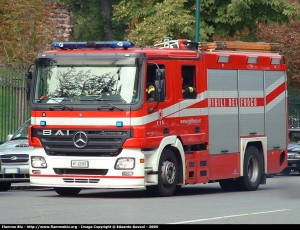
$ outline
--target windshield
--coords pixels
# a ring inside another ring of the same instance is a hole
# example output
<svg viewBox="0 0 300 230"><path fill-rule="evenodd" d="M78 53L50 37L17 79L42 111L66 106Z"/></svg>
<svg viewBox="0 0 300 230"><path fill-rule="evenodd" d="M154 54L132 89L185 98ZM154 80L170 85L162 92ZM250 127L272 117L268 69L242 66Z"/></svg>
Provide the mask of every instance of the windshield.
<svg viewBox="0 0 300 230"><path fill-rule="evenodd" d="M292 142L296 142L300 141L300 130L289 130L289 141Z"/></svg>
<svg viewBox="0 0 300 230"><path fill-rule="evenodd" d="M109 63L104 63L93 61L87 61L78 58L72 62L69 58L67 62L63 60L46 59L37 65L37 76L34 97L35 103L40 103L59 104L57 103L72 104L128 104L135 103L139 95L138 88L138 83L137 66L129 61L126 63L115 60Z"/></svg>
<svg viewBox="0 0 300 230"><path fill-rule="evenodd" d="M28 129L31 122L30 118L29 120L28 120L16 131L11 139L11 140L22 139L28 139Z"/></svg>

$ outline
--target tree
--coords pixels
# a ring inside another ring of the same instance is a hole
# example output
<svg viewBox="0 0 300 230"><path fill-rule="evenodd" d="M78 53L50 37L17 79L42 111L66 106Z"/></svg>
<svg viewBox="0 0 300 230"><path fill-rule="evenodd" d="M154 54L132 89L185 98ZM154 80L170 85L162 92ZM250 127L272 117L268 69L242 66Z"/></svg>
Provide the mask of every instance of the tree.
<svg viewBox="0 0 300 230"><path fill-rule="evenodd" d="M274 22L281 24L284 23L288 23L291 18L299 16L299 12L295 7L295 5L285 0L233 0L229 1L215 0L214 1L208 0L204 0L201 6L201 12L203 12L202 20L208 25L214 27L214 34L217 34L221 36L242 36L242 33L247 32L247 39L251 38L255 39L258 27L260 23L268 24Z"/></svg>
<svg viewBox="0 0 300 230"><path fill-rule="evenodd" d="M51 5L46 6L44 0L33 0L29 1L25 0L17 0L13 1L9 0L0 0L0 36L1 40L0 53L0 57L4 65L16 67L22 71L28 68L29 64L31 64L35 57L37 52L44 48L49 46L53 33L53 27L50 19Z"/></svg>
<svg viewBox="0 0 300 230"><path fill-rule="evenodd" d="M103 24L102 21L100 7L100 0L90 0L88 3L84 0L60 0L60 2L64 4L69 10L73 19L74 23L74 40L79 41L88 41L103 40L104 36Z"/></svg>
<svg viewBox="0 0 300 230"><path fill-rule="evenodd" d="M113 39L112 29L111 12L111 5L110 5L108 0L99 0L100 4L100 11L102 16L104 35L104 40L109 41Z"/></svg>
<svg viewBox="0 0 300 230"><path fill-rule="evenodd" d="M287 25L279 25L278 23L274 23L270 25L261 24L259 27L260 29L257 34L258 39L262 41L269 42L278 42L281 46L281 52L285 57L286 62L288 66L288 75L292 77L289 78L289 85L293 85L297 82L299 87L300 79L300 21L292 21Z"/></svg>
<svg viewBox="0 0 300 230"><path fill-rule="evenodd" d="M185 9L186 0L178 0L152 1L146 0L136 1L124 0L114 6L114 21L122 21L126 23L128 27L127 28L125 39L132 40L138 45L150 45L156 43L160 43L163 37L180 37L185 38L193 35L194 29L193 30L194 18L189 10Z"/></svg>
<svg viewBox="0 0 300 230"><path fill-rule="evenodd" d="M112 40L117 37L119 38L121 33L123 37L123 24L119 22L115 24L112 23L112 4L116 4L121 0L89 0L87 5L87 0L50 0L53 2L59 2L64 4L68 9L71 13L74 23L74 36L73 40L80 41L87 41Z"/></svg>
<svg viewBox="0 0 300 230"><path fill-rule="evenodd" d="M152 44L160 40L165 36L169 36L175 38L187 38L193 40L194 34L195 16L195 0L123 0L114 6L114 21L124 21L127 24L126 39L135 41L138 44ZM254 39L259 23L263 22L268 23L272 22L287 23L292 17L299 17L300 10L298 1L292 4L288 1L282 0L231 0L227 1L221 0L201 0L201 21L200 38L203 42L211 40L214 34L225 36L242 36L246 30L248 38Z"/></svg>
<svg viewBox="0 0 300 230"><path fill-rule="evenodd" d="M281 44L281 52L285 57L286 62L288 71L287 70L288 82L289 108L289 114L290 118L296 118L297 123L299 121L300 107L300 44L300 21L291 21L289 25L279 25L278 23L274 23L270 25L261 24L259 27L260 29L257 35L260 41L271 42L276 42ZM296 120L290 120L292 125Z"/></svg>

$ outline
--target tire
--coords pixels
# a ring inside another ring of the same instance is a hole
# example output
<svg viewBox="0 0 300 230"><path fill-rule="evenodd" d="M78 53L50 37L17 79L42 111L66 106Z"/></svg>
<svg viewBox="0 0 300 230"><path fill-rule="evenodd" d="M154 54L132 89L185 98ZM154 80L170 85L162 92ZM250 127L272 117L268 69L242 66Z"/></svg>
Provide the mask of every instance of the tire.
<svg viewBox="0 0 300 230"><path fill-rule="evenodd" d="M237 179L222 179L224 180L220 180L219 183L222 190L227 191L236 191L240 189L239 180Z"/></svg>
<svg viewBox="0 0 300 230"><path fill-rule="evenodd" d="M255 146L249 146L246 150L244 158L243 171L243 177L239 178L240 189L244 191L252 191L256 190L259 186L263 176L263 160L258 150Z"/></svg>
<svg viewBox="0 0 300 230"><path fill-rule="evenodd" d="M176 185L176 189L175 192L179 192L181 190L182 186L183 185Z"/></svg>
<svg viewBox="0 0 300 230"><path fill-rule="evenodd" d="M283 170L282 170L280 174L286 176L288 176L290 174L291 170L286 168Z"/></svg>
<svg viewBox="0 0 300 230"><path fill-rule="evenodd" d="M155 196L165 197L168 196L172 196L175 192L178 187L177 185L178 181L178 172L181 170L178 170L178 164L175 156L173 152L169 149L165 149L162 154L160 158L158 170L158 184L154 186L147 186L146 188L148 193Z"/></svg>
<svg viewBox="0 0 300 230"><path fill-rule="evenodd" d="M1 182L0 185L0 191L8 191L11 187L11 183L9 182Z"/></svg>
<svg viewBox="0 0 300 230"><path fill-rule="evenodd" d="M62 196L74 196L78 195L78 194L81 190L81 188L69 188L59 187L55 187L54 189L56 193Z"/></svg>

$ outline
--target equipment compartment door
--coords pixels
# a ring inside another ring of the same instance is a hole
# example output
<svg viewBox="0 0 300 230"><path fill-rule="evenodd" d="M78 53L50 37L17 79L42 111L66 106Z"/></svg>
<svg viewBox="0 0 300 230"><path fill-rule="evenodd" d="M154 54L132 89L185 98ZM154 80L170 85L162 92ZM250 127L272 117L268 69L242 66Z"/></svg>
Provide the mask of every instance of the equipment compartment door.
<svg viewBox="0 0 300 230"><path fill-rule="evenodd" d="M246 136L265 135L265 118L264 111L265 113L264 102L264 72L257 70L242 70L238 72L239 86L239 116L240 136Z"/></svg>
<svg viewBox="0 0 300 230"><path fill-rule="evenodd" d="M286 80L286 76L284 71L265 71L265 78L266 112L266 134L268 138L268 150L281 149L285 149L287 142L286 134L287 126L287 114L286 101L287 93L285 85Z"/></svg>
<svg viewBox="0 0 300 230"><path fill-rule="evenodd" d="M238 113L238 95L237 88L238 84L237 77L237 70L226 70L208 69L208 103L209 125L209 139L210 145L209 152L210 154L231 153L235 153L239 152Z"/></svg>

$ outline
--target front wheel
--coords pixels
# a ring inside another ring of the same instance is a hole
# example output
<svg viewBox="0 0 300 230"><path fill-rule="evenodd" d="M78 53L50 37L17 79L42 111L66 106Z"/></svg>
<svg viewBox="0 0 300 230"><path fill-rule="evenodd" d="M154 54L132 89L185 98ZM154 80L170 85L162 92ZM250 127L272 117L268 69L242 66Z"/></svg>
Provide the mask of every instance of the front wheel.
<svg viewBox="0 0 300 230"><path fill-rule="evenodd" d="M78 194L81 190L81 188L69 188L59 187L55 187L54 189L56 193L62 196L73 196L78 195Z"/></svg>
<svg viewBox="0 0 300 230"><path fill-rule="evenodd" d="M148 192L152 195L164 197L173 195L176 190L178 181L178 172L181 170L178 170L178 165L177 160L174 154L174 152L169 149L165 149L162 154L159 162L158 173L158 184L154 186L147 186L146 188Z"/></svg>
<svg viewBox="0 0 300 230"><path fill-rule="evenodd" d="M0 191L8 191L11 187L11 183L9 182L1 182L0 185Z"/></svg>
<svg viewBox="0 0 300 230"><path fill-rule="evenodd" d="M260 153L256 147L254 146L249 146L246 150L244 157L243 172L243 177L239 178L240 185L240 189L246 191L252 191L257 190L262 179L263 173L263 159Z"/></svg>

